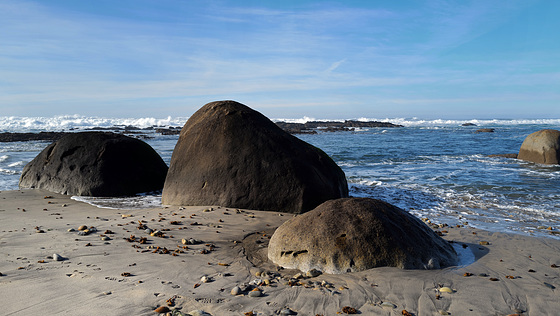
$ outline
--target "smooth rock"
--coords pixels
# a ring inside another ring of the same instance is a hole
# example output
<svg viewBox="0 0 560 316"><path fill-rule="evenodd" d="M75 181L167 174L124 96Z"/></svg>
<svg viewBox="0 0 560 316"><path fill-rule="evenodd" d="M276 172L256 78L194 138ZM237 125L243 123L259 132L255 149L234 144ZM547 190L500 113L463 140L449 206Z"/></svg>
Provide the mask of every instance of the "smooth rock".
<svg viewBox="0 0 560 316"><path fill-rule="evenodd" d="M253 290L249 292L248 296L251 297L260 297L262 294L263 293L259 290Z"/></svg>
<svg viewBox="0 0 560 316"><path fill-rule="evenodd" d="M154 312L159 313L166 313L170 311L170 309L166 306L160 306L154 310Z"/></svg>
<svg viewBox="0 0 560 316"><path fill-rule="evenodd" d="M56 254L53 254L52 258L54 259L52 260L58 261L62 261L65 259L60 255L55 253Z"/></svg>
<svg viewBox="0 0 560 316"><path fill-rule="evenodd" d="M315 269L331 274L336 274L361 271L377 267L388 266L410 269L428 269L448 266L457 263L457 255L452 246L419 219L404 210L383 201L367 198L347 198L327 201L313 210L286 221L276 230L270 240L268 248L268 258L274 263L284 268L305 271Z"/></svg>
<svg viewBox="0 0 560 316"><path fill-rule="evenodd" d="M241 294L242 292L239 286L235 286L234 289L233 287L230 293L235 296Z"/></svg>
<svg viewBox="0 0 560 316"><path fill-rule="evenodd" d="M87 229L88 227L86 225L82 225L78 227L78 229L79 231L83 231Z"/></svg>
<svg viewBox="0 0 560 316"><path fill-rule="evenodd" d="M211 315L201 310L193 310L188 313L188 315L193 316L206 316Z"/></svg>
<svg viewBox="0 0 560 316"><path fill-rule="evenodd" d="M316 277L322 274L322 272L316 269L312 269L306 272L306 277Z"/></svg>
<svg viewBox="0 0 560 316"><path fill-rule="evenodd" d="M296 313L290 309L289 308L285 308L280 311L280 315L297 315L297 313Z"/></svg>
<svg viewBox="0 0 560 316"><path fill-rule="evenodd" d="M162 204L173 205L211 205L258 210L270 210L293 213L300 213L308 211L326 200L348 196L348 187L345 174L328 155L321 150L284 131L262 114L244 105L234 101L219 101L206 104L189 118L182 129L171 158L170 165L162 195Z"/></svg>
<svg viewBox="0 0 560 316"><path fill-rule="evenodd" d="M545 129L533 133L527 136L523 142L519 150L518 159L544 164L560 164L560 130Z"/></svg>

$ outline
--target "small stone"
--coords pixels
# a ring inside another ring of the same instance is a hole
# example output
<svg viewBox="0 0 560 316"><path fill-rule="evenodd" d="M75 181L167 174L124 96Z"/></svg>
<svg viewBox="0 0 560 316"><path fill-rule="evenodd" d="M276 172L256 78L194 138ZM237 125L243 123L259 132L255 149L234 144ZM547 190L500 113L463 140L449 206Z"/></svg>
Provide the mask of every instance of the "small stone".
<svg viewBox="0 0 560 316"><path fill-rule="evenodd" d="M396 305L390 302L383 302L382 304L381 302L381 307L384 308L388 308L393 309L397 307Z"/></svg>
<svg viewBox="0 0 560 316"><path fill-rule="evenodd" d="M356 314L358 313L356 309L348 306L344 306L342 309L342 313L347 314Z"/></svg>
<svg viewBox="0 0 560 316"><path fill-rule="evenodd" d="M107 292L103 292L103 295L110 295L113 293L110 291L105 291Z"/></svg>
<svg viewBox="0 0 560 316"><path fill-rule="evenodd" d="M103 241L107 241L111 240L111 238L107 236L104 236L100 239Z"/></svg>
<svg viewBox="0 0 560 316"><path fill-rule="evenodd" d="M450 313L444 310L440 310L438 311L440 315L450 315Z"/></svg>
<svg viewBox="0 0 560 316"><path fill-rule="evenodd" d="M297 314L288 308L287 308L280 310L280 315L297 315Z"/></svg>
<svg viewBox="0 0 560 316"><path fill-rule="evenodd" d="M193 310L188 313L188 315L193 316L208 316L211 315L201 310Z"/></svg>
<svg viewBox="0 0 560 316"><path fill-rule="evenodd" d="M202 276L200 280L202 283L207 283L211 281L211 278L207 276Z"/></svg>
<svg viewBox="0 0 560 316"><path fill-rule="evenodd" d="M58 261L62 261L65 259L60 255L55 253L56 254L53 254L52 258L54 259L52 260Z"/></svg>
<svg viewBox="0 0 560 316"><path fill-rule="evenodd" d="M308 271L307 270L306 275L308 277L316 277L322 274L322 272L316 269L312 269Z"/></svg>
<svg viewBox="0 0 560 316"><path fill-rule="evenodd" d="M546 282L544 282L544 285L549 288L553 290L556 288L555 286Z"/></svg>
<svg viewBox="0 0 560 316"><path fill-rule="evenodd" d="M79 227L78 228L79 231L86 230L87 228L87 226L85 225L83 225Z"/></svg>
<svg viewBox="0 0 560 316"><path fill-rule="evenodd" d="M75 232L75 229L73 228L71 228L66 231L70 232Z"/></svg>
<svg viewBox="0 0 560 316"><path fill-rule="evenodd" d="M251 291L250 291L248 295L250 296L248 297L259 297L263 294L262 293L259 289L255 289Z"/></svg>
<svg viewBox="0 0 560 316"><path fill-rule="evenodd" d="M302 273L298 273L292 277L296 279L300 279L304 278L304 275Z"/></svg>
<svg viewBox="0 0 560 316"><path fill-rule="evenodd" d="M452 289L449 287L443 287L439 289L439 292L444 293L454 293L453 289Z"/></svg>
<svg viewBox="0 0 560 316"><path fill-rule="evenodd" d="M235 296L241 294L242 292L239 286L234 286L236 287L232 288L231 292L232 293L230 294Z"/></svg>
<svg viewBox="0 0 560 316"><path fill-rule="evenodd" d="M487 241L481 241L480 240L479 245L488 245L491 244Z"/></svg>

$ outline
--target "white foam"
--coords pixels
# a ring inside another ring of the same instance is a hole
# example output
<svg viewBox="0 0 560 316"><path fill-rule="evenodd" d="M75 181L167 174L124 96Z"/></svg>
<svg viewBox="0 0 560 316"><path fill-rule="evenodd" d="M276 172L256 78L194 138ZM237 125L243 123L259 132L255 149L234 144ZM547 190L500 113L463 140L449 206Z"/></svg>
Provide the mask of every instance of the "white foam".
<svg viewBox="0 0 560 316"><path fill-rule="evenodd" d="M141 209L161 207L161 195L138 195L140 196L128 197L121 197L117 198L113 197L98 197L76 196L72 196L71 199L77 201L86 203L100 208L113 209Z"/></svg>

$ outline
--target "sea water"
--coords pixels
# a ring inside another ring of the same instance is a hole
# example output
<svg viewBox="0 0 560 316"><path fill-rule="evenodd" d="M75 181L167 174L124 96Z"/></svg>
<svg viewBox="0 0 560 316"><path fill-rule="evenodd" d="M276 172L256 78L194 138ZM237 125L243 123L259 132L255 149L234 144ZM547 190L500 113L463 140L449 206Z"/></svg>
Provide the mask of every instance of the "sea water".
<svg viewBox="0 0 560 316"><path fill-rule="evenodd" d="M560 166L541 165L510 158L488 157L493 154L517 153L526 135L547 128L560 130L560 120L446 120L392 119L362 119L386 121L406 126L399 128L373 128L342 132L322 132L295 136L325 151L345 172L352 196L377 198L398 206L421 218L427 217L433 221L452 225L463 224L489 230L512 232L559 238L545 228L551 227L557 232L560 226ZM61 116L52 118L0 117L0 132L55 131L81 131L97 127L105 128L131 126L140 128L159 127L181 127L188 118L151 118L131 119ZM15 190L23 167L51 142L32 141L28 142L0 143L0 190ZM155 207L161 205L160 196L151 194L129 198L113 199L73 197L101 207L118 208L132 208ZM145 140L169 163L178 135L161 135L150 129L141 131ZM494 128L494 133L477 133L478 128ZM313 119L283 119L284 121L300 122ZM478 126L460 126L465 123L472 123Z"/></svg>

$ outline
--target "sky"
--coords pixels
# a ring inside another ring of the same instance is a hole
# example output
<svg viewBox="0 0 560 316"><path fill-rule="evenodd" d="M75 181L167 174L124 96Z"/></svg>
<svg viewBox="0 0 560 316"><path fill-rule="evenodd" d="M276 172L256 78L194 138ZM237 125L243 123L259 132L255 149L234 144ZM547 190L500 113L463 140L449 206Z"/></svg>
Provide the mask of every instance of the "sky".
<svg viewBox="0 0 560 316"><path fill-rule="evenodd" d="M37 0L0 0L0 116L33 116L78 115L108 117L148 117L189 116L206 103L218 100L236 100L272 118L300 118L306 116L319 119L384 118L459 119L560 118L560 0L402 0L292 1L262 0L258 1L168 0Z"/></svg>

